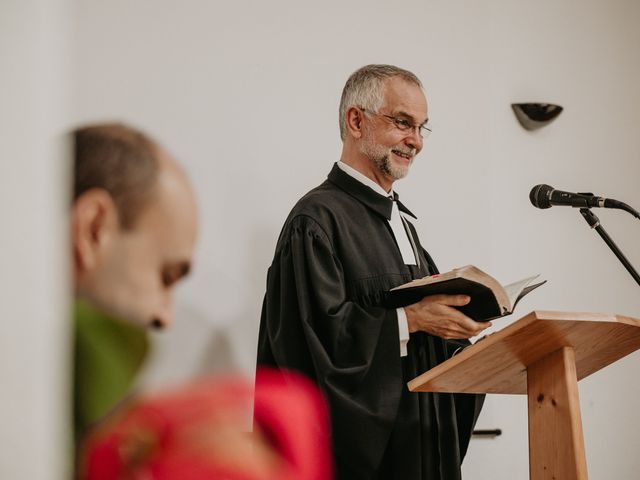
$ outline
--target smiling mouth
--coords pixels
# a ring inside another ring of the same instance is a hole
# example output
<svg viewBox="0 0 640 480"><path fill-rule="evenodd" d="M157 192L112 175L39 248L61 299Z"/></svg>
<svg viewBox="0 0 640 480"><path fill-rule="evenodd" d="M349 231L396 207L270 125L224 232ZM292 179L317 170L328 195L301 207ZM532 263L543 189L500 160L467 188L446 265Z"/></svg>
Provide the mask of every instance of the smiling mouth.
<svg viewBox="0 0 640 480"><path fill-rule="evenodd" d="M413 155L411 153L403 152L395 149L391 151L396 155L409 161L413 158Z"/></svg>

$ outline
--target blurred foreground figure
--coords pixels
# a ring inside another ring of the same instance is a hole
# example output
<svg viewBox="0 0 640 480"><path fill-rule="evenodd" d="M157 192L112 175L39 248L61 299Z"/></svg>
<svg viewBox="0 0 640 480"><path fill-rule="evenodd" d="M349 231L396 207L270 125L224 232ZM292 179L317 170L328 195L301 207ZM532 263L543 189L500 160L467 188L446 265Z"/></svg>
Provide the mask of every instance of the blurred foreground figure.
<svg viewBox="0 0 640 480"><path fill-rule="evenodd" d="M240 427L249 416L252 402L251 389L247 384L234 378L202 382L176 392L143 399L96 431L87 442L82 478L89 480L131 479L178 480L224 479L229 480L329 480L332 476L328 440L326 408L317 390L308 380L290 373L285 376L275 371L258 371L256 382L254 434L242 432Z"/></svg>
<svg viewBox="0 0 640 480"><path fill-rule="evenodd" d="M105 415L126 395L145 357L148 347L146 327L162 328L170 324L173 316L172 291L175 284L189 272L197 234L197 213L193 191L184 172L165 150L143 133L122 124L103 124L80 128L73 132L74 152L74 197L71 214L74 289L78 300L75 307L74 410L75 435L77 440L94 423Z"/></svg>
<svg viewBox="0 0 640 480"><path fill-rule="evenodd" d="M143 327L152 326L161 328L171 324L173 314L171 294L173 286L189 272L197 233L197 216L194 195L186 175L169 154L145 135L125 125L112 124L87 127L75 131L74 198L72 214L72 231L75 289L78 296L87 299L109 313Z"/></svg>
<svg viewBox="0 0 640 480"><path fill-rule="evenodd" d="M312 384L294 374L260 371L256 378L254 434L246 432L253 399L251 386L237 378L204 381L170 392L130 398L131 386L148 350L147 327L166 327L172 322L172 288L190 269L197 229L196 205L188 178L169 155L148 137L126 125L104 124L84 128L74 131L74 201L72 209L72 239L76 301L75 314L74 401L75 435L79 453L77 476L84 479L131 479L328 480L332 478L327 429L328 420L322 398Z"/></svg>

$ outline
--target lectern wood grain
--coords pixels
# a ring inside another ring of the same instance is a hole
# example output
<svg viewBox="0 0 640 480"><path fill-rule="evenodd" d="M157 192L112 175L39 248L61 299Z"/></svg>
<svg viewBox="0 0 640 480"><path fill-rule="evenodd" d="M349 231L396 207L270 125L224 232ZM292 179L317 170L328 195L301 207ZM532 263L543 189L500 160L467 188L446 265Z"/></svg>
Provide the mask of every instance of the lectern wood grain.
<svg viewBox="0 0 640 480"><path fill-rule="evenodd" d="M530 476L531 480L587 480L587 471L575 363L575 355L572 347L564 347L541 359L528 367L528 393Z"/></svg>
<svg viewBox="0 0 640 480"><path fill-rule="evenodd" d="M577 381L601 369L640 348L640 320L615 315L536 311L467 348L459 354L409 382L409 390L414 391L463 393L483 393L528 394L530 455L530 480L587 480L587 471Z"/></svg>
<svg viewBox="0 0 640 480"><path fill-rule="evenodd" d="M586 313L536 311L529 314L503 329L472 345L454 357L408 382L410 391L477 393L527 394L526 366L563 347L568 346L574 347L578 381L640 348L640 320L614 315Z"/></svg>

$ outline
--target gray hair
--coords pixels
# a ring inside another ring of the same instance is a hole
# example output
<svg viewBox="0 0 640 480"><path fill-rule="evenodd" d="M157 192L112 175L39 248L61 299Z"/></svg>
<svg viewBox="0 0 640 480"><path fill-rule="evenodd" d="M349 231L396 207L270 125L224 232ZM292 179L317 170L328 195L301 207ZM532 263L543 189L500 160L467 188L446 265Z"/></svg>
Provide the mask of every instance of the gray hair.
<svg viewBox="0 0 640 480"><path fill-rule="evenodd" d="M394 77L399 77L422 88L422 84L415 74L406 70L392 65L376 64L371 64L363 67L354 72L347 81L343 90L339 110L339 123L341 139L344 141L346 137L346 112L350 107L355 106L365 109L372 112L377 112L384 102L384 87L387 80Z"/></svg>

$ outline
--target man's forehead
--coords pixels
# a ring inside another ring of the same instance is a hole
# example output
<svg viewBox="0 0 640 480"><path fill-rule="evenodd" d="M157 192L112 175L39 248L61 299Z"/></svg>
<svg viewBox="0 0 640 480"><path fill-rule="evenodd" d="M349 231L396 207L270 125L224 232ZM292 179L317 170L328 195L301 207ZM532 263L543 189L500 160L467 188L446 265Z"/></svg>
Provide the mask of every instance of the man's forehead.
<svg viewBox="0 0 640 480"><path fill-rule="evenodd" d="M149 203L141 215L139 223L139 228L145 236L149 237L157 251L171 261L182 261L190 259L193 252L198 226L197 208L195 200L190 184L182 172L176 169L166 168L161 168L161 172L157 180L154 198Z"/></svg>
<svg viewBox="0 0 640 480"><path fill-rule="evenodd" d="M384 107L392 114L398 116L404 116L421 123L428 121L428 108L425 95L421 87L413 83L398 77L394 77L386 82Z"/></svg>

